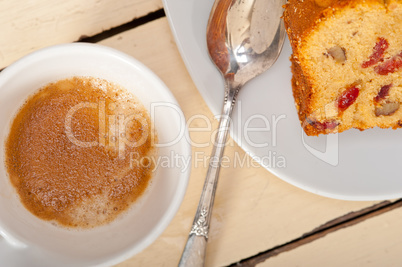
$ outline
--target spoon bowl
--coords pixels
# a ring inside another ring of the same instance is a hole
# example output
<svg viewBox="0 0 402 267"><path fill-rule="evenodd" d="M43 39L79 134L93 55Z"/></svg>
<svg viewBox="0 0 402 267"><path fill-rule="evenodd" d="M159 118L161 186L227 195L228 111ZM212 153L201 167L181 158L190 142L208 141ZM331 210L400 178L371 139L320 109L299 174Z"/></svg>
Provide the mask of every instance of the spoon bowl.
<svg viewBox="0 0 402 267"><path fill-rule="evenodd" d="M214 3L209 20L207 28L207 45L210 56L212 60L223 75L225 79L232 78L236 84L243 85L248 81L270 68L276 61L281 51L284 42L285 32L283 21L281 21L283 0L248 0L244 1L226 0L219 0Z"/></svg>

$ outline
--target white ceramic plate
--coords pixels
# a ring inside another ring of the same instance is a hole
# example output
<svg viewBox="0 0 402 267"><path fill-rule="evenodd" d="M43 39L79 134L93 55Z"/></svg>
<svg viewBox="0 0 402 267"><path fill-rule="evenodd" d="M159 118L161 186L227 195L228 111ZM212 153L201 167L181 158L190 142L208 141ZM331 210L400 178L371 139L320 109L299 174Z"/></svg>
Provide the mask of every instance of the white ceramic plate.
<svg viewBox="0 0 402 267"><path fill-rule="evenodd" d="M4 138L7 134L11 119L20 106L28 96L47 83L74 76L86 76L99 77L121 85L138 97L150 113L158 134L158 143L165 145L159 148L159 155L164 164L156 163L157 168L148 191L140 200L140 204L123 216L110 224L85 231L72 231L52 225L39 219L23 208L14 191L5 172L4 165L0 169L0 234L7 239L0 238L0 266L112 266L134 255L152 243L163 231L171 221L179 207L186 191L190 169L173 163L177 157L191 162L191 149L187 139L187 130L183 114L170 91L156 75L135 59L114 49L98 45L76 43L51 47L40 50L25 57L10 66L0 73L0 133L2 137L0 162L4 162ZM12 247L6 240L11 241L18 240L27 246Z"/></svg>
<svg viewBox="0 0 402 267"><path fill-rule="evenodd" d="M231 135L238 144L271 172L289 183L311 192L324 196L348 200L378 200L402 197L402 176L400 172L400 160L402 152L401 131L374 129L364 131L350 130L341 134L316 137L307 137L303 133L298 120L291 89L291 77L289 57L291 53L290 44L286 41L282 54L272 68L245 86L240 93L238 104L234 112L234 122ZM214 0L198 1L164 0L165 9L179 48L189 71L197 87L207 104L215 115L220 114L223 98L223 79L209 59L205 40L207 20Z"/></svg>

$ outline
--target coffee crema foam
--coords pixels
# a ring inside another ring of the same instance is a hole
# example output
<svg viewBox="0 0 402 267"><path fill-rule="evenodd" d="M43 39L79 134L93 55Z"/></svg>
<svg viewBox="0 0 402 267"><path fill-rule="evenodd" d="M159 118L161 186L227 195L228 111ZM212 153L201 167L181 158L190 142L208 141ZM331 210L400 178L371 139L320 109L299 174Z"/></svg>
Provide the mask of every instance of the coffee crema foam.
<svg viewBox="0 0 402 267"><path fill-rule="evenodd" d="M146 190L151 180L153 167L151 161L146 164L132 164L130 155L134 153L145 159L156 156L155 148L156 136L152 128L150 116L142 104L129 92L117 85L102 79L87 77L74 77L46 85L29 98L17 113L12 123L5 147L5 161L10 180L17 192L23 205L32 213L41 219L54 222L59 225L74 228L90 228L110 223L131 207Z"/></svg>

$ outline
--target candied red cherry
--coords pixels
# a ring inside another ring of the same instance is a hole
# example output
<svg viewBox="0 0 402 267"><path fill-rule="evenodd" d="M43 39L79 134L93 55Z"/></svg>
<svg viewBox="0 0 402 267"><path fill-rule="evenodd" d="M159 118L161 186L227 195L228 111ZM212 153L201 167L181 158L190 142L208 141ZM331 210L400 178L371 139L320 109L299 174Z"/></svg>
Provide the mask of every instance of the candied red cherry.
<svg viewBox="0 0 402 267"><path fill-rule="evenodd" d="M374 65L383 60L385 51L386 51L389 46L389 44L387 40L381 37L382 38L378 38L378 40L374 47L373 48L373 53L370 55L369 60L366 61L362 63L362 68L367 68Z"/></svg>
<svg viewBox="0 0 402 267"><path fill-rule="evenodd" d="M355 86L352 86L350 87L341 93L337 100L337 105L339 112L343 112L344 111L355 102L359 94L359 88Z"/></svg>
<svg viewBox="0 0 402 267"><path fill-rule="evenodd" d="M375 98L374 99L375 102L379 102L384 99L389 95L389 91L392 86L392 84L390 84L382 86L379 92Z"/></svg>
<svg viewBox="0 0 402 267"><path fill-rule="evenodd" d="M309 123L311 125L315 128L320 131L328 130L332 130L336 128L339 124L339 122L333 119L329 120L326 120L322 122L317 121L313 120L315 121L310 120Z"/></svg>
<svg viewBox="0 0 402 267"><path fill-rule="evenodd" d="M378 74L383 75L388 75L389 73L393 73L400 69L402 66L402 52L399 53L388 60L379 65L377 65L374 69Z"/></svg>
<svg viewBox="0 0 402 267"><path fill-rule="evenodd" d="M340 123L335 120L327 120L329 121L325 121L322 123L324 128L330 130L332 130L336 128L339 124Z"/></svg>

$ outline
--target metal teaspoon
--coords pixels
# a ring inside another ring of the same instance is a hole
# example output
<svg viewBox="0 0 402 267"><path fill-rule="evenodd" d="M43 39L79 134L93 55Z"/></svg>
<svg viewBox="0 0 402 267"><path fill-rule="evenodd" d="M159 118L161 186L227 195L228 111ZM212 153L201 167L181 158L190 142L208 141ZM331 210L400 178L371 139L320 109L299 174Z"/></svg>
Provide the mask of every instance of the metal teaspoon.
<svg viewBox="0 0 402 267"><path fill-rule="evenodd" d="M180 267L187 266L195 267L204 265L205 253L212 210L220 168L221 160L223 154L231 119L232 111L236 101L237 94L244 84L271 67L277 59L282 49L285 36L285 29L281 17L286 0L216 0L212 8L207 27L207 44L210 57L225 79L225 95L222 113L201 197L190 233L179 264Z"/></svg>

